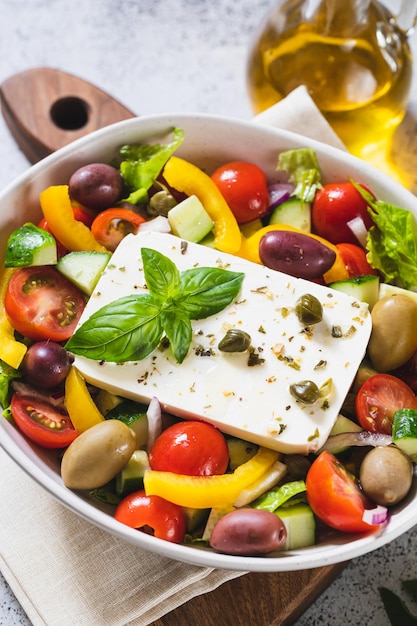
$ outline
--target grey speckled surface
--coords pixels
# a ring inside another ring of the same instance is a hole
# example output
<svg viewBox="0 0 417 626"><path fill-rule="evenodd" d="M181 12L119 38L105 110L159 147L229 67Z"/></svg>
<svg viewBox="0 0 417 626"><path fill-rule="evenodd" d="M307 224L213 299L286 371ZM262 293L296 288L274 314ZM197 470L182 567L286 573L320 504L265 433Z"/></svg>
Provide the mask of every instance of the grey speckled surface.
<svg viewBox="0 0 417 626"><path fill-rule="evenodd" d="M77 75L101 87L138 114L166 112L209 112L249 118L251 113L245 90L245 65L248 43L263 16L275 5L274 0L152 0L16 0L0 0L0 82L17 72L36 66L55 67ZM400 592L399 581L404 578L416 578L417 528L386 547L352 562L342 574L298 622L298 626L356 626L363 623L369 626L384 626L389 624L378 595L378 586L385 585ZM0 122L0 189L28 166L28 162L18 150L1 117ZM25 626L29 623L4 579L0 579L0 625L5 626ZM410 109L417 107L417 93L414 85Z"/></svg>

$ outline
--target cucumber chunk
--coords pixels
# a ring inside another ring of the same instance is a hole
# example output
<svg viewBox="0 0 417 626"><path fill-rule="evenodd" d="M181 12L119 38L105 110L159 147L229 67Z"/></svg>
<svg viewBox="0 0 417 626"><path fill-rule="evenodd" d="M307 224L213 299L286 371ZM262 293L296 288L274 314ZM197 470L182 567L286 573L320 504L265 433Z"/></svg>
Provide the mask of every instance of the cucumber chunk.
<svg viewBox="0 0 417 626"><path fill-rule="evenodd" d="M333 427L329 435L335 435L347 432L359 432L363 430L362 427L347 417L341 414L339 414Z"/></svg>
<svg viewBox="0 0 417 626"><path fill-rule="evenodd" d="M402 294L407 296L411 298L417 302L417 292L413 291L407 290L403 288L385 283L381 283L379 289L379 300L386 296L389 296L398 294Z"/></svg>
<svg viewBox="0 0 417 626"><path fill-rule="evenodd" d="M214 223L202 204L196 196L192 195L187 198L171 209L169 211L167 217L173 234L181 238L191 242L197 243L207 236L214 227Z"/></svg>
<svg viewBox="0 0 417 626"><path fill-rule="evenodd" d="M94 251L76 251L70 252L59 259L56 266L59 271L78 287L87 295L91 295L102 273L106 267L111 257L111 253Z"/></svg>
<svg viewBox="0 0 417 626"><path fill-rule="evenodd" d="M285 224L296 228L305 232L311 232L311 204L295 197L287 200L278 205L272 212L269 220L269 224Z"/></svg>
<svg viewBox="0 0 417 626"><path fill-rule="evenodd" d="M355 298L360 301L368 304L370 311L379 298L379 277L375 275L360 275L362 276L353 277L349 279L334 282L329 284L329 287L342 292Z"/></svg>
<svg viewBox="0 0 417 626"><path fill-rule="evenodd" d="M56 241L52 234L44 229L37 226L32 223L28 222L16 229L10 235L6 246L5 255L4 266L8 268L13 267L23 267L45 265L55 265L57 262L57 248Z"/></svg>
<svg viewBox="0 0 417 626"><path fill-rule="evenodd" d="M258 450L259 446L257 445L235 437L227 437L227 444L229 452L229 467L232 472L239 466L247 462L255 455Z"/></svg>
<svg viewBox="0 0 417 626"><path fill-rule="evenodd" d="M125 467L116 475L116 493L121 496L127 495L143 488L143 478L146 470L150 469L147 452L143 450L135 450Z"/></svg>
<svg viewBox="0 0 417 626"><path fill-rule="evenodd" d="M393 443L412 459L413 461L417 461L417 411L413 409L400 409L395 412L392 427L392 437Z"/></svg>
<svg viewBox="0 0 417 626"><path fill-rule="evenodd" d="M280 517L286 528L287 532L286 540L281 550L295 550L306 547L311 546L315 544L316 526L314 515L308 504L304 503L300 503L279 508L275 513Z"/></svg>
<svg viewBox="0 0 417 626"><path fill-rule="evenodd" d="M141 448L146 446L148 435L147 405L131 400L124 400L123 402L119 403L105 414L105 419L116 419L123 422L136 433L136 447Z"/></svg>
<svg viewBox="0 0 417 626"><path fill-rule="evenodd" d="M182 507L185 514L186 520L186 532L191 533L206 524L210 511L210 509L202 509L187 507Z"/></svg>

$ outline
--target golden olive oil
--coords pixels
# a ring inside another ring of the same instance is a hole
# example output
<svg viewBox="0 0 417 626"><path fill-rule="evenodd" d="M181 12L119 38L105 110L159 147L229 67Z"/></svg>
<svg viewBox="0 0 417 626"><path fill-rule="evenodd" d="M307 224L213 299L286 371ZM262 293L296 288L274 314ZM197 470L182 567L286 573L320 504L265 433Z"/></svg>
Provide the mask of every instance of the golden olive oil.
<svg viewBox="0 0 417 626"><path fill-rule="evenodd" d="M394 18L378 3L370 2L366 12L360 16L359 23L353 24L351 3L344 1L336 20L328 12L328 3L324 2L309 22L300 13L284 16L278 7L272 15L251 48L248 64L248 93L254 112L259 113L282 99L298 86L305 85L316 104L350 152L365 159L378 150L384 150L405 113L410 87L412 71L412 58L405 34L396 27ZM303 3L286 2L286 5L299 5ZM348 11L344 17L343 9Z"/></svg>

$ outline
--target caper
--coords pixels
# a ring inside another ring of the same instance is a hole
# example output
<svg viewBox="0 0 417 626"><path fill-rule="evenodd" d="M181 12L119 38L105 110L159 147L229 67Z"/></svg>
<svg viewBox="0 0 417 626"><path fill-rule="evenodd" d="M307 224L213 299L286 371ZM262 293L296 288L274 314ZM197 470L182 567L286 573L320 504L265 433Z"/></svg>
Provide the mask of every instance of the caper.
<svg viewBox="0 0 417 626"><path fill-rule="evenodd" d="M229 329L224 337L220 341L218 345L218 350L225 352L244 352L250 347L251 338L249 334L239 329Z"/></svg>
<svg viewBox="0 0 417 626"><path fill-rule="evenodd" d="M321 322L323 317L323 308L321 303L313 294L305 294L300 296L295 305L295 312L300 322L305 325L309 326Z"/></svg>
<svg viewBox="0 0 417 626"><path fill-rule="evenodd" d="M317 385L317 384L310 380L305 380L294 384L290 385L290 392L293 397L297 400L306 404L313 404L319 399L320 395L320 390Z"/></svg>
<svg viewBox="0 0 417 626"><path fill-rule="evenodd" d="M148 208L148 214L152 216L156 216L161 215L165 217L168 215L169 210L175 206L177 202L168 189L161 185L161 189L158 191L150 198Z"/></svg>

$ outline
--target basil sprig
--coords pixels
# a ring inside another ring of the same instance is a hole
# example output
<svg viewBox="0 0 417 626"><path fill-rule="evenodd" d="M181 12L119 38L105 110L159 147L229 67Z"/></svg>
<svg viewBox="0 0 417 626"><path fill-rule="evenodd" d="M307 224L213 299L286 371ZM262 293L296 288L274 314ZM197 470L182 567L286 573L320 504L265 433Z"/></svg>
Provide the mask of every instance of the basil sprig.
<svg viewBox="0 0 417 626"><path fill-rule="evenodd" d="M192 339L192 331L191 320L203 319L213 315L227 307L238 296L245 274L219 268L205 267L198 267L180 272L174 263L167 257L155 250L142 247L141 252L144 273L148 294L132 294L116 300L102 307L80 326L66 344L67 351L93 360L119 363L145 359L157 348L164 334L169 341L175 359L178 363L182 363L188 352Z"/></svg>

